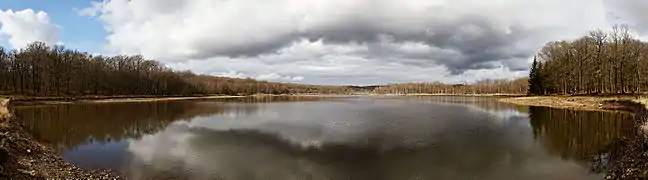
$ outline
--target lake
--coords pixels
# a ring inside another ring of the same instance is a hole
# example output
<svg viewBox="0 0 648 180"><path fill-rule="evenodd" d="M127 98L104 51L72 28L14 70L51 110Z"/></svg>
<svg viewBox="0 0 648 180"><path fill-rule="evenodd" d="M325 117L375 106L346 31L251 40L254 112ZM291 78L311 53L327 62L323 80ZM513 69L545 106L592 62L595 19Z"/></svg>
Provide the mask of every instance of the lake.
<svg viewBox="0 0 648 180"><path fill-rule="evenodd" d="M272 179L284 180L297 179L409 180L432 179L514 179L536 180L557 179L601 179L602 175L591 173L589 157L618 137L634 134L632 115L620 113L579 111L534 107L527 107L501 103L495 98L465 97L395 97L276 97L133 103L77 104L25 107L18 108L15 113L34 137L54 147L71 163L87 168L113 169L130 179L224 179L241 180Z"/></svg>

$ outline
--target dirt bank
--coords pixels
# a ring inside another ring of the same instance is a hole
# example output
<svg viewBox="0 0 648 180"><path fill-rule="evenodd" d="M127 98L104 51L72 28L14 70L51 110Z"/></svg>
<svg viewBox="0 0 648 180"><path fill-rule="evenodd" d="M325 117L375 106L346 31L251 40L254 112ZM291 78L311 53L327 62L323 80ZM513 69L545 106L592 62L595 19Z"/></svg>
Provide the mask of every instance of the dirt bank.
<svg viewBox="0 0 648 180"><path fill-rule="evenodd" d="M66 162L51 148L40 143L35 140L22 128L20 124L13 120L8 107L9 102L5 99L0 99L0 179L24 180L41 179L121 179L121 178L107 171L91 170L82 169Z"/></svg>

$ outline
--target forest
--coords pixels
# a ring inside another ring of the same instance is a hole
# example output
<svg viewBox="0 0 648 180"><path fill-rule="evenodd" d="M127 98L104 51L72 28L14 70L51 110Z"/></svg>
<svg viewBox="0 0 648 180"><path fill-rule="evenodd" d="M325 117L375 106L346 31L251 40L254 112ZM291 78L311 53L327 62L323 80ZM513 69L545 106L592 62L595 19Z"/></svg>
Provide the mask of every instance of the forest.
<svg viewBox="0 0 648 180"><path fill-rule="evenodd" d="M154 60L145 59L141 56L110 56L95 55L68 49L62 46L56 46L50 47L40 42L35 42L22 49L8 51L0 47L0 94L43 96L68 96L101 95L111 96L120 95L146 95L163 96L216 94L221 95L248 95L257 93L270 94L295 94L312 93L343 94L352 93L351 89L341 86L322 86L267 82L250 79L241 79L201 75L186 71L175 71Z"/></svg>
<svg viewBox="0 0 648 180"><path fill-rule="evenodd" d="M648 43L637 39L626 26L613 26L612 31L595 30L575 40L550 42L545 45L536 56L529 75L529 94L541 95L550 94L612 94L643 93L648 90Z"/></svg>
<svg viewBox="0 0 648 180"><path fill-rule="evenodd" d="M120 95L144 95L167 96L192 95L235 95L268 94L340 94L363 93L391 94L432 93L457 94L495 93L501 92L522 94L526 92L526 80L505 81L501 80L492 80L484 81L474 84L459 84L451 85L440 83L418 83L394 84L383 86L328 86L270 82L247 79L230 78L196 74L188 71L175 71L154 60L145 59L141 56L109 56L95 55L68 49L62 46L56 46L50 47L40 42L35 42L22 49L7 51L0 47L0 94L43 96L68 96L101 95L109 96Z"/></svg>
<svg viewBox="0 0 648 180"><path fill-rule="evenodd" d="M417 93L438 94L472 94L495 93L526 94L528 83L526 79L508 80L487 80L472 84L415 83L395 84L371 86L328 86L260 81L252 79L242 79L195 74L189 71L174 71L158 61L146 59L142 56L110 56L96 55L69 49L59 45L51 47L41 42L35 42L22 49L8 51L0 47L0 94L9 95L48 96L64 97L97 95L106 96L127 96L131 95L164 96L223 95L278 94L407 94Z"/></svg>

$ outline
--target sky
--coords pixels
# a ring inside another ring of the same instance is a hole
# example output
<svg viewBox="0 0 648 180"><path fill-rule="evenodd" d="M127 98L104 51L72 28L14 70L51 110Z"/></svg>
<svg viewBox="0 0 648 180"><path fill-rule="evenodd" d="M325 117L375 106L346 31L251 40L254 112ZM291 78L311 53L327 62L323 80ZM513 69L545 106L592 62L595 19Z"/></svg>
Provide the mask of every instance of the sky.
<svg viewBox="0 0 648 180"><path fill-rule="evenodd" d="M628 25L637 37L648 37L648 1L644 0L390 0L134 0L106 0L102 1L80 0L53 1L49 0L0 0L0 45L6 48L20 49L32 41L40 41L52 45L57 44L95 54L111 55L124 54L129 55L140 54L147 58L158 60L177 70L190 70L196 73L272 81L330 85L366 85L411 82L435 82L458 83L473 82L485 79L509 79L526 76L534 54L549 41L575 39L594 29L609 29L614 23Z"/></svg>

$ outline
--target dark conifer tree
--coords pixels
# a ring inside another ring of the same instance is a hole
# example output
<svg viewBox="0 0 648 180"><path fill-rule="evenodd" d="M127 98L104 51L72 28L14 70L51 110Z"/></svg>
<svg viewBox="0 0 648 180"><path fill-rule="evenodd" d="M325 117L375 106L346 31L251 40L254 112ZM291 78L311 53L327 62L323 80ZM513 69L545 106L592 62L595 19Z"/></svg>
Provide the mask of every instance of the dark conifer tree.
<svg viewBox="0 0 648 180"><path fill-rule="evenodd" d="M528 94L533 95L538 95L543 94L542 86L541 83L538 63L537 58L534 57L534 58L531 69L529 73L528 88Z"/></svg>

